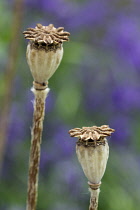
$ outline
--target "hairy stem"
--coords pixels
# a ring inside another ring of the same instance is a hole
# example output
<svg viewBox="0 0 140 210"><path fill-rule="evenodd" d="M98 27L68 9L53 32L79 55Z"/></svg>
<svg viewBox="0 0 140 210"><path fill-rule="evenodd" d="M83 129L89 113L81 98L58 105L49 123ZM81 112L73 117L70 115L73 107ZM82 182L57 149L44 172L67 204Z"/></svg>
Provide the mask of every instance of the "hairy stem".
<svg viewBox="0 0 140 210"><path fill-rule="evenodd" d="M37 199L38 191L38 182L39 172L40 156L41 144L43 127L43 123L45 112L45 100L49 91L49 88L48 88L44 90L37 90L33 88L32 90L34 93L35 97L34 108L33 123L31 144L30 152L29 165L28 187L27 205L26 210L35 210L36 208Z"/></svg>
<svg viewBox="0 0 140 210"><path fill-rule="evenodd" d="M98 189L94 190L90 188L89 190L91 194L90 201L89 210L97 210L98 208L98 202L100 189Z"/></svg>

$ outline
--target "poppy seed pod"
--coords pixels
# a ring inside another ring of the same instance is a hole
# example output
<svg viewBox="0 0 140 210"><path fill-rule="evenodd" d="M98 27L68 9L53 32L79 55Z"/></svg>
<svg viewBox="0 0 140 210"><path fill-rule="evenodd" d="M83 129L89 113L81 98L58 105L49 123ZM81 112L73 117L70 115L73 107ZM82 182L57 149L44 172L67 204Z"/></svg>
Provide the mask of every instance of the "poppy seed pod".
<svg viewBox="0 0 140 210"><path fill-rule="evenodd" d="M87 178L89 182L96 184L100 183L101 180L103 176L105 171L108 158L109 154L109 149L108 144L106 139L103 139L103 140L105 143L105 145L99 145L96 147L86 147L82 145L76 145L76 151L78 159L81 165L85 175Z"/></svg>
<svg viewBox="0 0 140 210"><path fill-rule="evenodd" d="M40 24L36 24L38 25L34 28L29 28L25 31L23 33L25 36L25 38L30 40L27 47L27 53L26 53L28 65L29 65L31 72L35 82L38 84L47 84L47 82L54 73L58 67L62 59L63 55L63 42L69 40L69 36L70 34L69 32L65 32L63 27L55 28L53 24L51 24L48 26L43 26Z"/></svg>
<svg viewBox="0 0 140 210"><path fill-rule="evenodd" d="M107 141L106 136L110 136L113 131L114 133L114 129L109 128L107 125L104 125L100 127L95 126L89 127L82 127L82 129L78 128L73 129L69 131L71 137L79 137L79 139L76 145L76 152L77 156L85 175L90 183L93 184L100 184L100 183L105 171L108 158L109 154L109 147Z"/></svg>

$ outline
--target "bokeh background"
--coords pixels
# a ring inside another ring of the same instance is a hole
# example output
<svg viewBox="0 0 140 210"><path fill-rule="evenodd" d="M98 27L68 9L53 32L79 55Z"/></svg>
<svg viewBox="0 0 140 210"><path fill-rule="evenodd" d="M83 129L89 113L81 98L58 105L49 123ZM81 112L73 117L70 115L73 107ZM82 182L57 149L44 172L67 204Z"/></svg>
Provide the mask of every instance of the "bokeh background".
<svg viewBox="0 0 140 210"><path fill-rule="evenodd" d="M0 210L25 210L26 200L29 151L30 145L30 133L32 124L33 106L32 108L33 95L30 90L33 80L28 67L25 54L26 50L27 42L22 35L22 31L29 27L35 27L36 23L40 23L46 25L53 23L56 27L64 26L66 31L71 32L70 42L64 44L64 56L61 64L58 70L50 80L49 85L51 90L46 101L46 114L44 125L40 170L39 191L37 210L83 210L88 209L89 201L89 194L87 185L87 181L79 164L75 152L75 145L76 139L69 137L68 130L76 127L108 124L117 131L108 139L110 147L110 156L105 174L103 178L102 183L99 204L99 210L138 210L140 205L140 184L139 180L140 176L140 0L80 0L0 0L0 130Z"/></svg>

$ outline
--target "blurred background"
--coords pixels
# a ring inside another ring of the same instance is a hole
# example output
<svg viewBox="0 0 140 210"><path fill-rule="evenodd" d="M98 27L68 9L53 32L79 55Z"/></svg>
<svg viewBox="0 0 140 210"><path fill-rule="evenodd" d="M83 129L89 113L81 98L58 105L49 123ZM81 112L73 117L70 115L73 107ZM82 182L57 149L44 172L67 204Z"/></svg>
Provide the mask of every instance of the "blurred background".
<svg viewBox="0 0 140 210"><path fill-rule="evenodd" d="M0 210L24 210L26 204L28 165L30 142L30 134L32 123L33 110L32 103L34 97L31 90L33 80L28 67L25 54L27 43L22 33L27 27L35 27L36 23L40 23L46 25L53 23L57 27L64 26L66 31L71 32L70 42L64 44L64 54L63 59L59 68L49 82L49 86L51 90L46 101L46 116L44 122L44 126L40 170L39 190L37 210L83 210L88 209L89 203L89 195L87 181L79 164L75 152L75 143L77 139L69 137L68 130L77 127L108 124L117 131L108 139L110 147L110 156L105 174L102 180L101 190L99 202L99 210L138 210L140 205L140 184L139 180L140 174L140 0L134 0L59 0L0 0L0 12L1 16L0 21Z"/></svg>

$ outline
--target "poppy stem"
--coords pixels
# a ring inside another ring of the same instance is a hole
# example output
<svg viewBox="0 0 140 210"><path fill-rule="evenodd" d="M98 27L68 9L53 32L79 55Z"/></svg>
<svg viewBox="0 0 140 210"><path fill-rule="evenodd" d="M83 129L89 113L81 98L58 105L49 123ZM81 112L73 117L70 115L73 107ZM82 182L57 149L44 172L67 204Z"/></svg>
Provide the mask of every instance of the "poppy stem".
<svg viewBox="0 0 140 210"><path fill-rule="evenodd" d="M35 96L34 107L33 122L33 126L31 134L32 138L31 139L31 144L29 162L29 166L28 185L28 190L27 203L26 210L36 210L36 206L38 193L38 183L39 171L40 157L41 143L42 139L43 123L44 118L45 114L45 101L49 91L49 87L44 90L36 90L33 86L32 91Z"/></svg>

